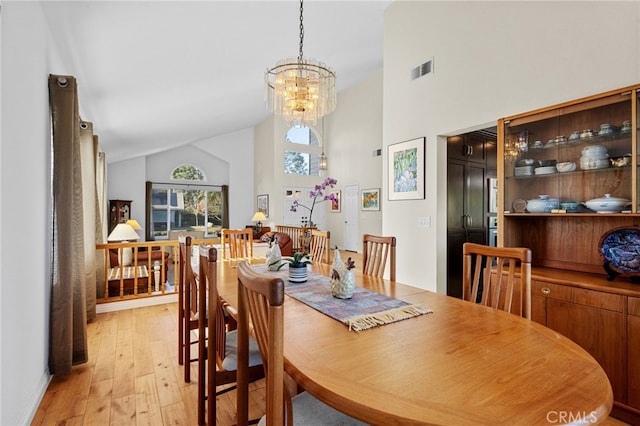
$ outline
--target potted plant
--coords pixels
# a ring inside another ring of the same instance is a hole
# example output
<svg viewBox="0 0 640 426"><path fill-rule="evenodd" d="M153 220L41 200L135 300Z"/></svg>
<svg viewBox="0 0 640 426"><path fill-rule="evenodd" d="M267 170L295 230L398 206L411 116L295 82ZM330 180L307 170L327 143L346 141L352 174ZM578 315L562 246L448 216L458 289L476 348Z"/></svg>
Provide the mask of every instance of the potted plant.
<svg viewBox="0 0 640 426"><path fill-rule="evenodd" d="M306 282L307 278L307 265L312 263L309 257L309 253L300 252L296 252L290 257L282 257L280 264L277 269L281 269L285 264L289 264L289 281L296 283Z"/></svg>

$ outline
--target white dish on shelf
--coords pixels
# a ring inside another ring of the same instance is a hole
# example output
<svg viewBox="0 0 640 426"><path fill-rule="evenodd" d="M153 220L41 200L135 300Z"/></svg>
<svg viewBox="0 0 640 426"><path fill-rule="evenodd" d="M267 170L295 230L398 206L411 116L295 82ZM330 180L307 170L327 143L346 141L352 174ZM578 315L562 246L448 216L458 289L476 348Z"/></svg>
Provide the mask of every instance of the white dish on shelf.
<svg viewBox="0 0 640 426"><path fill-rule="evenodd" d="M608 156L604 158L581 157L580 162L580 168L583 170L591 170L609 168L611 164Z"/></svg>
<svg viewBox="0 0 640 426"><path fill-rule="evenodd" d="M567 172L571 172L576 170L576 163L574 162L560 162L556 164L556 167L557 171L562 173Z"/></svg>
<svg viewBox="0 0 640 426"><path fill-rule="evenodd" d="M556 166L545 166L543 167L539 167L534 169L534 174L537 175L542 175L556 173L557 171Z"/></svg>
<svg viewBox="0 0 640 426"><path fill-rule="evenodd" d="M529 176L533 175L534 171L534 166L520 166L514 168L514 175L517 176Z"/></svg>
<svg viewBox="0 0 640 426"><path fill-rule="evenodd" d="M558 209L560 204L558 198L551 198L547 195L539 195L538 199L534 199L528 200L526 208L529 213L550 213L554 209Z"/></svg>
<svg viewBox="0 0 640 426"><path fill-rule="evenodd" d="M619 213L627 207L631 205L631 200L611 196L611 194L605 194L604 197L594 199L586 201L583 204L588 208L599 213Z"/></svg>

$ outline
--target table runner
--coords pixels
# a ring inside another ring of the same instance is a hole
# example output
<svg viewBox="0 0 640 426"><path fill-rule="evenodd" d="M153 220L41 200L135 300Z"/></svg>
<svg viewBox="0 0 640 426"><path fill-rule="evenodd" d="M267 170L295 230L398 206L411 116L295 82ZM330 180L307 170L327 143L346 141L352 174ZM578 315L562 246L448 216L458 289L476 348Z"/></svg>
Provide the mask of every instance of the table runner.
<svg viewBox="0 0 640 426"><path fill-rule="evenodd" d="M295 284L288 281L288 272L286 268L280 271L268 271L265 265L254 265L253 269L262 274L272 274L281 278L285 283L285 293L289 296L346 325L352 330L356 332L433 312L432 310L418 305L414 305L361 287L355 287L352 299L341 299L333 297L330 286L329 277L321 275L312 270L308 270L308 279L306 283Z"/></svg>

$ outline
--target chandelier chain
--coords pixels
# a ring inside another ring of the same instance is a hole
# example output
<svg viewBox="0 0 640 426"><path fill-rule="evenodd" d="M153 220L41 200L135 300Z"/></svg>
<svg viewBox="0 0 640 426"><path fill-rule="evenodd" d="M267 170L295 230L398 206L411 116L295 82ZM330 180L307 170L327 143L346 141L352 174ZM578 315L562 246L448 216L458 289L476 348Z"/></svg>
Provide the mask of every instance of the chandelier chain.
<svg viewBox="0 0 640 426"><path fill-rule="evenodd" d="M304 36L303 15L303 0L300 0L300 35L299 50L299 54L298 61L301 62L303 57L303 44Z"/></svg>

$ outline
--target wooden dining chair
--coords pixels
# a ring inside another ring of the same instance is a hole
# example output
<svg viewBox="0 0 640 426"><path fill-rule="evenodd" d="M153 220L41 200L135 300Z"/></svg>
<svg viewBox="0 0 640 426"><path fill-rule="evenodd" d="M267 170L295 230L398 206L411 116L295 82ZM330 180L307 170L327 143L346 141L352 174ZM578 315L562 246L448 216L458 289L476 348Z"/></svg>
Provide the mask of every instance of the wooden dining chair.
<svg viewBox="0 0 640 426"><path fill-rule="evenodd" d="M222 255L222 259L229 260L249 259L253 258L253 231L250 227L245 229L222 229L221 237ZM227 254L227 249L230 252Z"/></svg>
<svg viewBox="0 0 640 426"><path fill-rule="evenodd" d="M285 385L284 364L284 284L283 279L256 273L245 260L238 266L239 295L240 299L238 313L243 320L239 320L239 332L246 338L249 334L249 318L262 357L266 378L266 416L259 422L268 426L317 424L338 425L361 425L365 424L338 411L320 401L307 392L303 392L293 397Z"/></svg>
<svg viewBox="0 0 640 426"><path fill-rule="evenodd" d="M330 231L320 231L316 229L311 229L310 253L311 261L317 262L330 263Z"/></svg>
<svg viewBox="0 0 640 426"><path fill-rule="evenodd" d="M463 299L512 313L514 295L518 299L517 308L514 313L531 320L531 250L523 247L494 247L473 243L463 243Z"/></svg>
<svg viewBox="0 0 640 426"><path fill-rule="evenodd" d="M227 303L219 295L217 287L217 251L214 247L204 244L198 245L199 259L198 312L206 312L207 314L198 316L198 336L205 336L208 330L208 339L198 338L198 382L197 386L198 402L198 425L205 425L205 411L208 425L216 425L216 397L224 393L234 390L236 386L226 387L217 393L218 386L236 383L237 379L237 329L229 330L226 319L229 315ZM252 338L249 341L249 360L248 383L264 377L264 371L261 357L256 340Z"/></svg>
<svg viewBox="0 0 640 426"><path fill-rule="evenodd" d="M382 278L384 274L387 262L387 258L389 258L389 279L394 282L396 278L396 238L392 236L376 236L368 234L363 234L363 274L376 276Z"/></svg>

